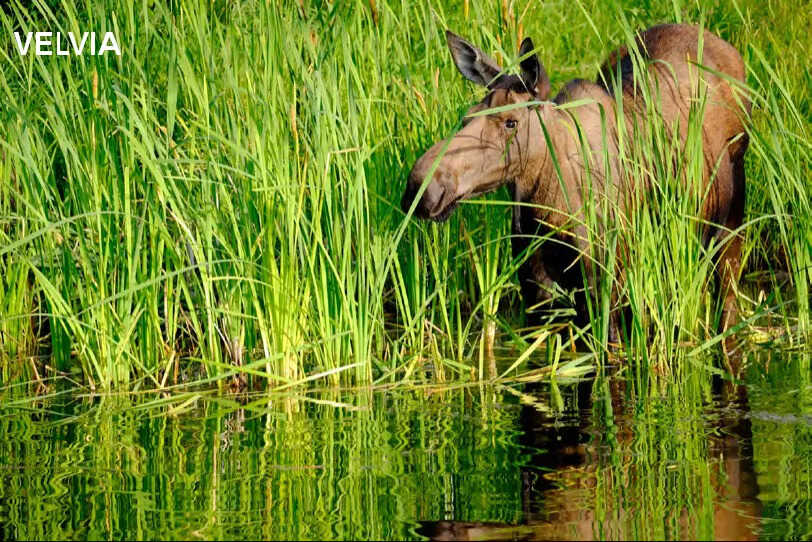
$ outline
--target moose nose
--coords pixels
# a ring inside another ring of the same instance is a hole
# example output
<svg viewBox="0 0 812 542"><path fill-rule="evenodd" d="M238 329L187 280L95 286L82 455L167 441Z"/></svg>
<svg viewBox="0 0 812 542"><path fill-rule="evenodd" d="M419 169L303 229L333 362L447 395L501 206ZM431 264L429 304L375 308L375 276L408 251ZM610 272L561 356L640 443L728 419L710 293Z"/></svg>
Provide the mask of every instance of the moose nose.
<svg viewBox="0 0 812 542"><path fill-rule="evenodd" d="M422 196L415 208L414 216L423 219L430 218L433 210L439 205L443 198L445 191L441 184L433 179L428 181L428 185L423 192ZM409 177L408 183L401 202L401 207L404 213L408 213L424 181L424 176L416 175L413 171Z"/></svg>
<svg viewBox="0 0 812 542"><path fill-rule="evenodd" d="M410 176L407 182L405 190L401 202L401 208L404 213L408 213L415 198L419 189L420 185L413 182L411 176Z"/></svg>

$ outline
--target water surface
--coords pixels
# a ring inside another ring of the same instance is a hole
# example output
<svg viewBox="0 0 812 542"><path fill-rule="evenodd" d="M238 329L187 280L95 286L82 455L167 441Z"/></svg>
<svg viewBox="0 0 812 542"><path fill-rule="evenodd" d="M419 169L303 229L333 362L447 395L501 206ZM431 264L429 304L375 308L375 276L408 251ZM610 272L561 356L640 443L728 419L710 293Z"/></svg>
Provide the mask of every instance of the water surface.
<svg viewBox="0 0 812 542"><path fill-rule="evenodd" d="M0 410L0 539L451 539L713 539L807 539L812 538L812 422L808 362L786 357L753 362L740 389L690 382L681 388L643 389L629 379L614 377L554 386L430 388L408 391L369 391L244 398L206 394L178 397L80 396L69 393L38 402L16 401L7 394Z"/></svg>

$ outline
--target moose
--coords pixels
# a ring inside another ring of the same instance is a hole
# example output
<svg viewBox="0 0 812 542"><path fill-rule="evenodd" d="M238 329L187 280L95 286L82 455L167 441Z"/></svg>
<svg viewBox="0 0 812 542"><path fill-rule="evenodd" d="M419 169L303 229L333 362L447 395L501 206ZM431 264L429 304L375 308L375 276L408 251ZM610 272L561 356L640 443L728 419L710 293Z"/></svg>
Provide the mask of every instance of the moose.
<svg viewBox="0 0 812 542"><path fill-rule="evenodd" d="M403 211L423 220L445 221L461 200L491 192L507 183L513 197L512 246L515 258L527 252L517 274L526 308L552 300L554 286L595 296L593 261L578 257L593 248L586 231L584 211L589 198L608 197L620 208L639 199L639 183L630 182L618 147L620 123L630 132L649 115L640 86L642 80L652 89L662 123L684 146L693 103L697 102L700 83L705 90L701 124L703 174L700 180L705 196L701 203L702 241L707 245L714 238L720 247L716 254L716 270L722 307L720 326L724 331L739 320L735 289L740 267L741 235L745 201L744 155L749 141L744 126L751 104L735 87L746 78L742 57L731 44L696 25L662 24L637 33L632 51L625 45L609 55L595 82L578 79L568 82L550 102L551 83L529 37L520 46L519 74L506 73L493 59L464 39L447 30L447 43L456 67L465 78L488 89L483 100L468 110L458 133L433 145L412 167L401 203ZM617 342L622 310L612 310L608 340ZM586 318L583 300L575 306L579 318ZM531 245L534 235L548 240Z"/></svg>

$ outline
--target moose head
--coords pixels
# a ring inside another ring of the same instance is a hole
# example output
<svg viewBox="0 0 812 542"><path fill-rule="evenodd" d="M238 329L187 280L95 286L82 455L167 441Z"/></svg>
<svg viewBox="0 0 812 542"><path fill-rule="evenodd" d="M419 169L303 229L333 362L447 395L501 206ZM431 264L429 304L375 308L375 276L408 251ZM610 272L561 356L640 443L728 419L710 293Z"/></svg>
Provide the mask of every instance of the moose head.
<svg viewBox="0 0 812 542"><path fill-rule="evenodd" d="M546 71L536 56L532 39L524 38L519 51L521 74L506 74L493 59L454 33L447 31L447 43L456 66L465 78L489 90L483 100L469 109L463 121L461 129L448 140L438 141L417 161L411 171L401 205L405 213L410 210L424 182L428 183L414 210L415 217L440 221L445 220L462 200L492 191L509 182L520 183L533 177L528 174L538 158L531 142L543 141L539 109L545 106L538 101L548 100L550 84Z"/></svg>

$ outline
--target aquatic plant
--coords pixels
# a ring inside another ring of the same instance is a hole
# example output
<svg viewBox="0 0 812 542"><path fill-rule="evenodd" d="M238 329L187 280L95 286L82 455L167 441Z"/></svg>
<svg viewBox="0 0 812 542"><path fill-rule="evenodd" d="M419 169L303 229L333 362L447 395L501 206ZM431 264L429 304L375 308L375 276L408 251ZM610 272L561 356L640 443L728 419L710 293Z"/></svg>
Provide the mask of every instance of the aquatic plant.
<svg viewBox="0 0 812 542"><path fill-rule="evenodd" d="M585 1L565 4L465 1L462 8L418 2L172 2L93 0L83 3L34 1L14 1L0 11L2 34L46 28L55 32L114 32L122 55L21 56L11 37L0 46L0 318L0 372L4 384L61 376L92 388L159 388L179 383L230 384L236 376L272 389L325 381L330 385L389 384L502 376L536 378L582 371L585 363L616 363L606 348L606 296L593 307L591 325L582 330L555 323L531 330L521 328L522 311L513 274L518 264L509 251L509 197L503 192L463 206L448 225L426 225L407 220L397 206L408 169L429 143L448 135L479 91L460 83L444 44L445 28L470 29L466 35L509 65L522 36L535 38L555 89L574 76L593 78L609 50L632 39L633 31L664 20L700 22L735 45L745 57L754 107L747 163L748 182L744 273L761 273L762 286L739 292L745 319L736 336L778 337L789 345L804 344L809 333L812 268L812 211L810 177L809 48L804 20L786 5L725 1L707 7L677 2L660 6ZM616 234L634 240L626 295L633 311L623 355L638 378L683 376L697 364L707 365L726 338L716 332L709 253L695 239L697 225L690 201L674 200L668 173L656 203L657 221L645 213ZM646 156L630 157L635 167L658 162L665 140L656 140ZM491 337L496 337L497 355L510 358L502 368L487 360ZM612 273L607 273L604 292L611 292Z"/></svg>

